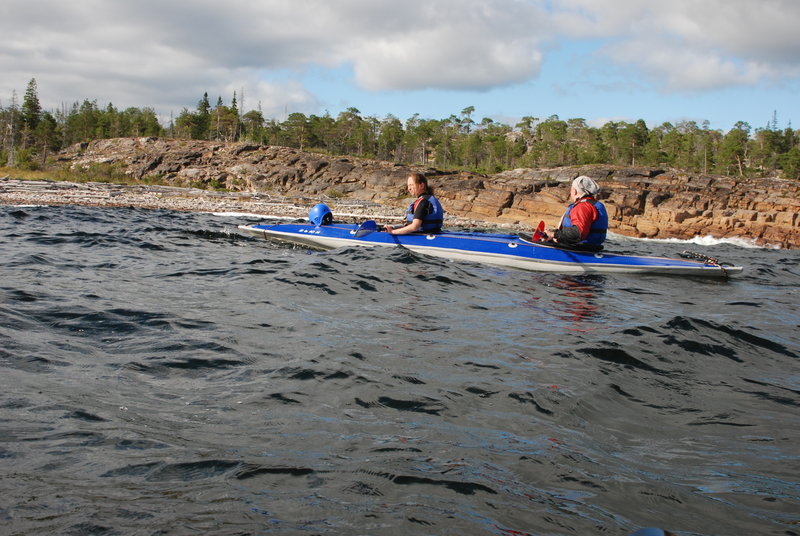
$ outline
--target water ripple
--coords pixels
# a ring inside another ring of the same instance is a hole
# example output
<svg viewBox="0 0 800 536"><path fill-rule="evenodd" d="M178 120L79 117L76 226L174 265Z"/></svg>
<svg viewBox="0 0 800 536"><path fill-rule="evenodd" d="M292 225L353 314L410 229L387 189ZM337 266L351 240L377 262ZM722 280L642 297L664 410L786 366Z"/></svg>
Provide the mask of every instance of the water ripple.
<svg viewBox="0 0 800 536"><path fill-rule="evenodd" d="M398 248L344 248L323 253L239 235L236 218L162 211L73 207L0 207L0 383L0 486L4 499L0 512L4 528L12 534L257 534L275 532L294 534L628 534L643 526L661 526L682 534L791 534L800 502L797 444L797 409L800 404L797 253L712 246L708 254L748 266L744 277L726 282L643 276L543 274L430 258ZM627 241L622 246L632 252L674 256L673 245Z"/></svg>

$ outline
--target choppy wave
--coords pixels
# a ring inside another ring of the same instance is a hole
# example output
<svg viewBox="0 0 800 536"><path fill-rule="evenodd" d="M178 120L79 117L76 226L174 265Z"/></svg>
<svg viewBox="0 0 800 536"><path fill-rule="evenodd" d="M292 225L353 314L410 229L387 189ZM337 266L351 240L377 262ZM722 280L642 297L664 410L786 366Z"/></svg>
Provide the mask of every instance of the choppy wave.
<svg viewBox="0 0 800 536"><path fill-rule="evenodd" d="M719 243L706 246L708 253L745 266L743 277L728 282L646 276L543 274L430 258L399 249L342 249L320 253L239 235L240 216L74 207L0 208L0 417L4 421L0 442L0 518L9 534L124 534L159 533L258 534L628 534L643 526L658 526L683 534L792 534L800 518L797 419L800 404L798 254ZM675 244L632 240L623 244L634 252L669 256Z"/></svg>
<svg viewBox="0 0 800 536"><path fill-rule="evenodd" d="M758 244L755 238L726 237L720 238L711 235L701 236L696 236L690 239L665 238L665 239L622 237L624 236L611 233L609 234L617 241L637 240L645 243L650 242L670 244L692 244L702 246L731 245L742 248L755 249L781 249L779 245L766 245Z"/></svg>

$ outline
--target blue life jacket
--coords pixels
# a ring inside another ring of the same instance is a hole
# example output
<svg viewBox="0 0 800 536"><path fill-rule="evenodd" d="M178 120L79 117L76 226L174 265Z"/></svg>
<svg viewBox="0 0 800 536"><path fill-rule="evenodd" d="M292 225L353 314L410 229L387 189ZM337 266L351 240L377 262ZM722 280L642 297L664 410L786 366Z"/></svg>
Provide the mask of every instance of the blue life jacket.
<svg viewBox="0 0 800 536"><path fill-rule="evenodd" d="M604 204L591 198L584 198L569 206L562 220L562 227L572 226L570 215L571 210L577 203L586 202L592 203L597 211L597 217L590 227L589 233L586 239L579 243L584 244L600 245L604 242L608 228L608 214Z"/></svg>
<svg viewBox="0 0 800 536"><path fill-rule="evenodd" d="M438 199L432 195L428 194L423 194L414 201L409 207L407 213L407 220L409 224L414 221L414 212L417 206L423 199L427 199L430 203L431 209L427 215L422 219L422 224L421 231L428 232L440 232L443 224L444 211Z"/></svg>

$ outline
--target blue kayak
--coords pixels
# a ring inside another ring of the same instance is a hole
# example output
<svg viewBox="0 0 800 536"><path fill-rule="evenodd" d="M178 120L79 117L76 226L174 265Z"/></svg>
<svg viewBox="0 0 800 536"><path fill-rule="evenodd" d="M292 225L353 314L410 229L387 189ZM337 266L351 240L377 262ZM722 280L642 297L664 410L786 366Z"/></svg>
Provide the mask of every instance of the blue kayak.
<svg viewBox="0 0 800 536"><path fill-rule="evenodd" d="M724 265L713 259L700 256L701 260L612 254L604 252L577 251L527 240L518 235L468 232L445 232L430 234L393 235L378 229L373 220L360 225L335 223L318 225L311 223L259 224L238 226L240 230L256 236L325 250L353 246L375 246L403 247L418 253L455 260L484 263L533 271L565 273L614 273L706 276L723 278L742 272L742 267Z"/></svg>

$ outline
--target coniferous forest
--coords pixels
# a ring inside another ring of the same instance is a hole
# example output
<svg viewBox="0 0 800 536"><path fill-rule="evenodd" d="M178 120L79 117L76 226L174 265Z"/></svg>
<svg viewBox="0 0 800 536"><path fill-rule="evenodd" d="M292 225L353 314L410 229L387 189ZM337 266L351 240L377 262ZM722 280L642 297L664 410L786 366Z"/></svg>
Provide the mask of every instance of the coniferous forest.
<svg viewBox="0 0 800 536"><path fill-rule="evenodd" d="M283 120L265 117L259 109L239 111L236 95L226 105L220 96L213 106L205 93L193 109L185 108L164 126L152 108L128 108L120 111L110 103L101 108L96 101L83 100L53 111L42 110L35 78L30 80L20 104L16 92L0 109L0 166L34 169L44 168L55 153L73 144L106 138L147 136L257 143L292 147L308 151L426 165L446 170L460 169L489 174L521 167L541 168L593 164L670 167L696 173L712 173L735 177L776 176L800 180L800 130L778 127L776 112L760 128L738 121L727 133L692 121L648 127L643 120L610 122L595 128L580 118L539 117L525 116L515 126L473 117L474 107L468 107L443 119L422 118L417 114L409 118L363 116L357 108L349 108L335 116L291 113Z"/></svg>

